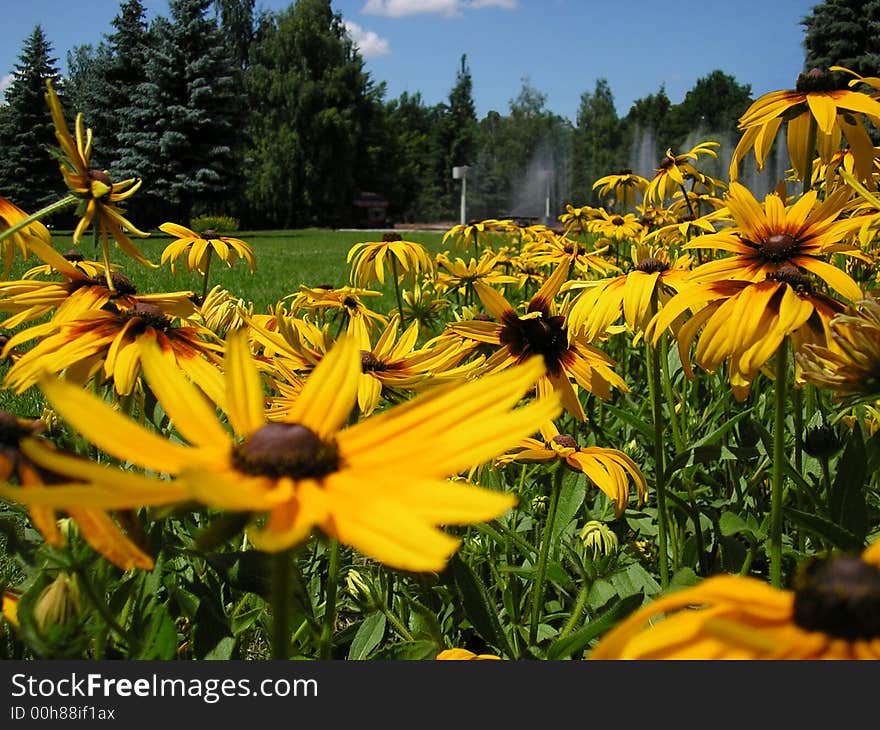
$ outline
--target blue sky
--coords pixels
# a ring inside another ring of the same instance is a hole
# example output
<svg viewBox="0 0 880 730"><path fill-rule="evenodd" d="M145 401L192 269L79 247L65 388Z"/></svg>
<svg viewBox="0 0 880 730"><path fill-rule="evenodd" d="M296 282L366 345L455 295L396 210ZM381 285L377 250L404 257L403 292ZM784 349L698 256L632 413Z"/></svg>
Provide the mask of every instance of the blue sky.
<svg viewBox="0 0 880 730"><path fill-rule="evenodd" d="M492 109L505 114L525 79L546 96L546 108L574 121L583 91L593 91L598 77L608 79L619 114L624 115L634 100L657 91L663 83L672 102L679 103L697 79L719 68L752 87L753 97L772 90L792 87L803 63L803 28L799 23L817 0L768 0L659 2L610 0L334 0L333 7L350 26L374 81L387 83L387 99L419 91L427 105L445 101L455 80L461 54L467 54L479 118ZM13 69L24 40L38 23L42 24L64 72L67 51L79 44L96 43L111 30L110 22L119 9L119 0L4 0L4 43L0 48L0 79L6 79ZM145 0L149 18L167 13L167 0ZM291 0L257 0L257 7L274 10L288 6Z"/></svg>

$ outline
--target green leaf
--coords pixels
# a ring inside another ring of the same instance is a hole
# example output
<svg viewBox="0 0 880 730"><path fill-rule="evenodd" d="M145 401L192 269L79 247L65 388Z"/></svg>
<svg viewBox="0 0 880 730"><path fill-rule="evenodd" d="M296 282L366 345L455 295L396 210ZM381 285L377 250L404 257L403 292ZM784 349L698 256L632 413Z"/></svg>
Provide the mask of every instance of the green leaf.
<svg viewBox="0 0 880 730"><path fill-rule="evenodd" d="M642 594L634 594L617 600L611 608L600 617L573 633L554 642L548 649L547 658L552 660L569 658L581 651L595 638L607 631L640 606L644 598Z"/></svg>
<svg viewBox="0 0 880 730"><path fill-rule="evenodd" d="M221 639L211 650L206 653L203 659L208 660L227 660L231 659L235 648L235 639L231 636L226 636Z"/></svg>
<svg viewBox="0 0 880 730"><path fill-rule="evenodd" d="M174 621L170 616L166 606L160 606L154 612L146 636L146 641L138 656L133 658L145 660L166 660L173 659L176 655L178 643L178 636Z"/></svg>
<svg viewBox="0 0 880 730"><path fill-rule="evenodd" d="M360 625L349 648L348 659L353 660L361 660L366 658L382 640L385 631L387 618L381 611L375 611L366 617Z"/></svg>
<svg viewBox="0 0 880 730"><path fill-rule="evenodd" d="M785 517L803 528L828 541L835 547L845 550L858 550L864 547L864 540L860 538L845 528L819 516L792 508L784 507L783 512Z"/></svg>
<svg viewBox="0 0 880 730"><path fill-rule="evenodd" d="M726 511L721 514L719 521L719 528L722 535L727 537L739 534L743 534L755 540L759 540L763 537L756 534L754 529L742 518L736 513L730 511Z"/></svg>
<svg viewBox="0 0 880 730"><path fill-rule="evenodd" d="M836 464L836 471L829 502L831 520L856 536L862 543L867 533L867 506L866 501L867 457L860 424L856 423L846 443L843 453Z"/></svg>
<svg viewBox="0 0 880 730"><path fill-rule="evenodd" d="M720 461L741 461L757 457L759 453L757 449L752 447L732 447L715 445L711 446L704 445L690 448L675 457L668 465L666 471L667 484L674 473L683 469L700 464L714 464Z"/></svg>
<svg viewBox="0 0 880 730"><path fill-rule="evenodd" d="M587 490L585 478L580 472L568 472L564 477L559 496L556 516L551 534L551 549L558 541L561 534L575 517L582 506L586 496Z"/></svg>
<svg viewBox="0 0 880 730"><path fill-rule="evenodd" d="M603 404L603 408L641 433L649 442L653 442L653 435L654 431L652 425L640 419L629 411L615 407L609 404Z"/></svg>
<svg viewBox="0 0 880 730"><path fill-rule="evenodd" d="M490 601L484 584L478 580L471 567L462 561L458 555L454 555L450 560L448 566L451 572L465 615L483 639L485 641L501 650L506 656L510 657L514 655L507 636L503 630L494 605Z"/></svg>
<svg viewBox="0 0 880 730"><path fill-rule="evenodd" d="M424 660L433 659L444 649L432 641L420 641L404 642L387 647L379 651L373 655L372 659L379 660Z"/></svg>
<svg viewBox="0 0 880 730"><path fill-rule="evenodd" d="M228 659L230 656L222 656L225 651L231 652L234 645L234 639L227 623L218 606L213 605L214 601L209 596L201 600L193 621L192 639L193 653L196 659L202 659L217 658ZM232 639L232 646L225 640Z"/></svg>

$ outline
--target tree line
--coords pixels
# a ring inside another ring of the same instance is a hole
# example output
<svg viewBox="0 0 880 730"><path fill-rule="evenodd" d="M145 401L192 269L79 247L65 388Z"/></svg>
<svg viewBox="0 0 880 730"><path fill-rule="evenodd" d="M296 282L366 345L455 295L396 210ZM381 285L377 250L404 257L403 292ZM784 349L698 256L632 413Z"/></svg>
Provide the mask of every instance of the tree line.
<svg viewBox="0 0 880 730"><path fill-rule="evenodd" d="M147 227L172 218L183 223L200 214L232 215L249 229L344 225L352 221L352 201L362 190L381 194L389 201L391 218L398 222L448 221L458 219L460 183L452 178L452 167L468 165L468 214L477 218L532 214L536 200L553 192L555 215L561 206L599 203L591 186L597 178L628 167L641 135L650 134L661 152L682 147L693 133L716 135L734 131L737 119L752 101L751 88L718 69L699 79L680 104L673 104L663 88L633 103L627 114L619 117L608 81L600 77L592 90L583 92L576 120L569 120L546 109L546 97L526 79L505 112L491 111L477 119L467 56L462 56L446 101L429 106L418 92L388 99L385 84L372 79L331 0L298 0L278 12L255 11L255 0L170 0L168 14L147 22L142 0L122 0L110 32L98 45L79 45L68 54L68 74L62 79L49 41L39 24L25 41L0 113L0 192L26 210L35 210L61 194L57 164L47 149L56 144L43 94L49 77L69 112L80 111L94 134L93 163L116 180L140 177L144 187L127 203L134 220ZM823 53L829 46L826 37L807 22L807 38Z"/></svg>

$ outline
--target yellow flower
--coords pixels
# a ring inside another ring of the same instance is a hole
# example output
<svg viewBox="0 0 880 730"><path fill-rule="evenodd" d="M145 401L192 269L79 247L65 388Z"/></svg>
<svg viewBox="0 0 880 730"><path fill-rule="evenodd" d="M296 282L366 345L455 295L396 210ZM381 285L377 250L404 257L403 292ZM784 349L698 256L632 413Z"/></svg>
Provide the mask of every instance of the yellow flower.
<svg viewBox="0 0 880 730"><path fill-rule="evenodd" d="M599 217L601 209L587 205L578 207L567 204L565 212L558 217L564 228L566 236L576 230L582 236L588 233L589 223Z"/></svg>
<svg viewBox="0 0 880 730"><path fill-rule="evenodd" d="M18 616L18 604L22 593L14 589L5 589L2 595L2 617L17 629L19 627Z"/></svg>
<svg viewBox="0 0 880 730"><path fill-rule="evenodd" d="M539 391L557 391L566 410L579 420L585 420L586 416L570 378L586 390L605 400L610 399L610 387L615 387L624 392L628 391L626 384L612 369L615 362L588 342L582 335L570 333L564 315L556 313L553 301L566 279L570 266L570 262L562 262L528 303L527 313L520 316L502 295L481 281L474 282L475 289L484 307L495 321L470 320L447 324L449 331L474 341L492 344L498 348L486 363L487 372L497 371L536 355L541 355L548 371L538 382Z"/></svg>
<svg viewBox="0 0 880 730"><path fill-rule="evenodd" d="M210 264L211 257L214 253L231 268L236 257L247 262L250 272L254 273L256 264L252 249L247 243L239 239L221 235L210 229L200 234L179 224L168 222L159 225L160 230L176 239L165 248L161 256L160 265L170 261L171 273L175 274L175 263L182 258L187 270L205 274Z"/></svg>
<svg viewBox="0 0 880 730"><path fill-rule="evenodd" d="M722 363L727 363L733 393L738 402L745 399L758 372L774 355L787 337L791 335L794 351L798 352L808 342L827 346L831 340L829 321L845 308L841 302L814 290L809 279L791 265L781 267L764 281L754 282L731 280L698 283L687 287L674 296L648 325L645 335L656 343L662 332L689 309L696 310L677 332L678 348L685 374L690 378L694 377L690 362L690 347L698 332L703 331L694 353L696 362L709 372L715 372Z"/></svg>
<svg viewBox="0 0 880 730"><path fill-rule="evenodd" d="M359 287L364 288L374 281L384 286L386 263L390 268L398 284L407 279L414 281L419 273L433 275L434 267L433 259L425 247L420 243L403 240L400 235L391 233L383 236L383 242L364 242L355 244L349 251L346 260L351 266L351 283Z"/></svg>
<svg viewBox="0 0 880 730"><path fill-rule="evenodd" d="M593 282L570 282L569 289L583 288L582 292L573 300L568 313L569 331L580 332L582 328L588 341L593 341L603 336L611 325L623 314L628 329L641 334L657 311L688 283L690 257L686 255L679 257L670 265L669 253L666 249L639 244L633 247L633 261L636 267L626 274L610 279Z"/></svg>
<svg viewBox="0 0 880 730"><path fill-rule="evenodd" d="M488 654L478 654L462 648L454 648L441 651L435 658L435 660L501 660L500 656Z"/></svg>
<svg viewBox="0 0 880 730"><path fill-rule="evenodd" d="M386 317L372 310L365 305L361 298L381 296L381 292L346 286L338 288L328 287L308 287L300 284L300 291L286 298L291 299L291 314L302 310L324 312L330 312L334 315L344 317L346 324L346 331L357 338L365 347L369 347L369 334L376 324L384 326L388 323Z"/></svg>
<svg viewBox="0 0 880 730"><path fill-rule="evenodd" d="M586 523L579 533L582 542L585 548L589 549L594 556L599 555L609 555L615 552L618 547L618 537L610 527L601 521L591 520Z"/></svg>
<svg viewBox="0 0 880 730"><path fill-rule="evenodd" d="M514 410L515 405L544 370L538 358L515 369L458 387L435 390L352 426L344 427L356 399L361 362L358 341L346 336L313 371L285 423L267 422L260 379L244 333L234 333L226 342L224 407L233 436L218 418L214 406L148 341L140 347L146 379L185 443L169 441L152 433L79 387L48 377L40 381L45 396L64 419L94 445L121 460L177 478L167 480L73 460L28 443L27 455L45 466L91 484L24 490L0 486L1 495L31 504L112 508L173 504L193 500L215 509L249 513L257 518L250 535L258 550L279 551L307 540L315 528L389 566L409 571L440 571L461 541L437 528L441 525L466 525L497 517L516 503L514 495L449 481L445 478L494 458L540 423L559 415L559 402L549 398Z"/></svg>
<svg viewBox="0 0 880 730"><path fill-rule="evenodd" d="M495 463L563 461L572 470L581 472L612 500L617 518L623 513L629 500L630 479L635 483L639 507L643 504L647 494L647 483L645 477L631 458L619 450L599 447L581 447L572 436L561 433L551 421L540 428L542 440L531 438L524 439L517 445L516 450L497 458Z"/></svg>
<svg viewBox="0 0 880 730"><path fill-rule="evenodd" d="M795 356L802 368L804 381L828 389L841 398L854 396L858 399L871 399L880 398L880 303L871 295L831 319L830 326L834 347L808 344Z"/></svg>
<svg viewBox="0 0 880 730"><path fill-rule="evenodd" d="M733 181L726 199L728 209L735 222L735 226L691 240L683 249L707 248L730 252L734 255L705 263L694 270L692 277L700 282L732 278L748 281L761 281L785 267L795 267L806 270L823 280L840 294L852 301L862 296L861 287L844 272L823 259L834 253L865 258L858 248L841 242L848 235L857 231L861 224L858 218L838 218L849 202L850 192L847 188L840 188L822 202L817 201L818 191L809 191L788 207L776 193L767 194L762 207L748 189Z"/></svg>
<svg viewBox="0 0 880 730"><path fill-rule="evenodd" d="M46 100L49 106L57 139L61 147L61 173L70 192L81 201L77 213L80 219L73 233L73 242L78 245L84 232L93 224L101 240L105 263L109 268L109 236L113 237L117 245L130 257L149 267L157 266L144 257L131 241L130 236L145 237L150 235L138 229L124 216L118 205L135 193L141 184L141 180L133 178L114 183L106 170L98 170L90 167L92 136L91 129L83 130L82 113L77 114L75 126L76 140L71 136L60 103L51 83L47 78Z"/></svg>
<svg viewBox="0 0 880 730"><path fill-rule="evenodd" d="M588 231L595 234L617 242L624 240L637 241L641 236L643 228L637 216L631 213L623 215L617 214L610 214L604 210L600 210L599 215L588 224Z"/></svg>
<svg viewBox="0 0 880 730"><path fill-rule="evenodd" d="M435 281L435 286L438 292L443 292L448 289L456 289L461 294L468 295L472 289L475 282L480 281L491 284L517 283L516 277L498 270L499 260L497 255L489 251L485 251L479 260L472 257L466 262L458 256L453 260L444 254L439 254L436 259L438 269Z"/></svg>
<svg viewBox="0 0 880 730"><path fill-rule="evenodd" d="M214 365L220 346L211 330L195 325L175 326L159 307L149 302L139 302L127 309L103 309L91 310L63 321L34 326L11 337L4 348L9 350L23 342L39 337L39 343L23 354L6 373L2 384L19 394L35 384L44 372L59 374L65 372L67 377L82 385L100 372L102 381L111 381L117 395L130 395L140 376L139 340L145 338L156 340L169 360L187 372L202 385L215 391L219 376Z"/></svg>
<svg viewBox="0 0 880 730"><path fill-rule="evenodd" d="M220 337L225 337L227 332L242 329L248 326L248 321L253 315L253 303L232 296L229 292L218 285L213 287L199 307L199 313L205 326Z"/></svg>
<svg viewBox="0 0 880 730"><path fill-rule="evenodd" d="M458 224L449 229L442 238L442 244L445 244L448 239L453 238L453 248L457 250L460 246L465 249L473 242L474 253L477 253L481 244L485 244L485 234L498 235L515 232L519 228L509 219L487 219L480 221L471 221L466 224Z"/></svg>
<svg viewBox="0 0 880 730"><path fill-rule="evenodd" d="M880 543L875 542L858 557L842 555L826 560L809 561L800 568L793 590L780 590L754 578L728 575L710 577L696 586L670 593L641 608L604 636L588 658L592 660L630 659L653 660L665 659L682 660L741 660L880 659Z"/></svg>
<svg viewBox="0 0 880 730"><path fill-rule="evenodd" d="M6 279L10 272L14 257L14 253L17 248L23 259L27 259L35 242L51 247L51 236L47 228L37 220L2 241L3 269L1 278ZM27 218L27 214L0 195L0 233L11 228Z"/></svg>
<svg viewBox="0 0 880 730"><path fill-rule="evenodd" d="M25 444L36 439L43 428L42 422L18 418L10 413L0 411L0 480L7 482L14 476L23 489L31 489L59 481L59 475L39 467L22 452ZM125 571L136 566L148 570L153 568L153 562L120 528L110 515L101 510L70 506L66 511L77 525L84 540L111 562ZM47 543L55 547L61 547L64 541L55 512L50 506L32 505L29 509L30 520ZM52 448L45 441L45 448Z"/></svg>
<svg viewBox="0 0 880 730"><path fill-rule="evenodd" d="M799 75L795 90L780 90L763 95L750 106L738 121L743 134L731 158L729 176L731 181L737 181L740 163L749 150L754 150L757 169L762 169L782 123L787 123L787 146L792 166L801 181L811 175L816 150L823 162L828 163L841 146L841 140L845 138L856 158L855 165L856 173L860 180L871 182L874 159L874 148L860 115L864 115L875 125L880 125L880 104L868 95L848 89L831 73L815 69ZM811 139L811 129L815 129L815 139Z"/></svg>
<svg viewBox="0 0 880 730"><path fill-rule="evenodd" d="M707 141L698 144L686 153L674 155L671 149L667 149L666 155L661 159L660 165L650 182L644 194L644 204L662 206L667 197L672 196L675 192L683 190L687 179L707 184L711 187L715 186L715 181L702 174L689 160L696 161L700 155L708 155L717 158L717 152L712 148L719 147L720 143L712 141Z"/></svg>
<svg viewBox="0 0 880 730"><path fill-rule="evenodd" d="M634 173L629 168L619 172L599 178L593 183L592 190L599 189L599 195L604 196L613 195L622 205L623 210L635 207L635 195L637 191L643 196L649 184L647 179Z"/></svg>

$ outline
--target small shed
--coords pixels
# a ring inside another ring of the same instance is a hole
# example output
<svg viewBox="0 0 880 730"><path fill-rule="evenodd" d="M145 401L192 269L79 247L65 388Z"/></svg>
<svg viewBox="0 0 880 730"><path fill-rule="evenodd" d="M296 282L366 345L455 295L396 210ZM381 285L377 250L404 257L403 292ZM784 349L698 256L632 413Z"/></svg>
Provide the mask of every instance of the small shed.
<svg viewBox="0 0 880 730"><path fill-rule="evenodd" d="M353 201L353 224L358 227L387 227L390 223L388 216L389 201L383 195L373 192L360 192Z"/></svg>

